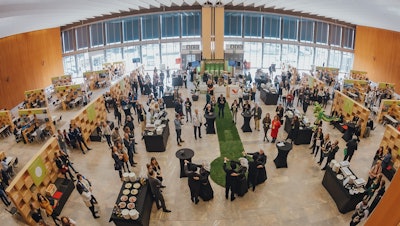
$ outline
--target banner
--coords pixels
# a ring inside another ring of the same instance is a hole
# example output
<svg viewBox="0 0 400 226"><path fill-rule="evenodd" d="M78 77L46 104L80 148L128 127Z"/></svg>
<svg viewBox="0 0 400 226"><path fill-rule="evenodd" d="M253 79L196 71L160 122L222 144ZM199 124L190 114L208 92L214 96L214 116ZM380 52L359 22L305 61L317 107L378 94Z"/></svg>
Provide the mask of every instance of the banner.
<svg viewBox="0 0 400 226"><path fill-rule="evenodd" d="M392 83L379 82L378 84L378 88L381 89L386 89L388 87L392 88L393 90L395 85L396 84Z"/></svg>
<svg viewBox="0 0 400 226"><path fill-rule="evenodd" d="M28 96L32 94L40 94L42 91L44 94L44 89L38 89L34 90L29 90L24 92L25 96Z"/></svg>
<svg viewBox="0 0 400 226"><path fill-rule="evenodd" d="M43 114L47 114L47 108L33 108L31 109L23 109L18 111L18 115L21 116L26 115Z"/></svg>
<svg viewBox="0 0 400 226"><path fill-rule="evenodd" d="M8 111L0 111L0 117L8 116Z"/></svg>
<svg viewBox="0 0 400 226"><path fill-rule="evenodd" d="M41 156L38 156L36 160L29 166L28 171L34 183L37 187L42 183L47 174L47 171L42 159Z"/></svg>
<svg viewBox="0 0 400 226"><path fill-rule="evenodd" d="M87 114L89 121L93 122L96 117L95 104L96 103L92 103L92 104L88 106L86 112L87 110Z"/></svg>
<svg viewBox="0 0 400 226"><path fill-rule="evenodd" d="M343 108L344 112L350 115L352 115L353 108L354 104L353 100L352 100L349 98L344 98L344 104Z"/></svg>

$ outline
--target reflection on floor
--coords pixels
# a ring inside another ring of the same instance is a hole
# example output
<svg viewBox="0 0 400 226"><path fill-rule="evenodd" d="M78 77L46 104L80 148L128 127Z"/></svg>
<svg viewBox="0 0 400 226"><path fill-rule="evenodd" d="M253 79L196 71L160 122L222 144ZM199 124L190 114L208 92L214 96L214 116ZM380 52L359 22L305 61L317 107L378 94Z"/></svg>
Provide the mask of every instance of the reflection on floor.
<svg viewBox="0 0 400 226"><path fill-rule="evenodd" d="M243 197L232 202L224 199L224 188L212 183L216 198L208 202L201 202L196 206L191 202L186 178L179 179L179 162L174 153L180 148L176 143L176 137L172 122L170 125L171 133L168 143L166 152L158 153L147 153L140 135L140 129L135 115L135 130L138 154L134 157L139 164L132 169L138 176L146 174L145 165L152 156L156 157L161 165L166 187L163 191L167 206L173 213L164 213L153 206L150 225L171 225L175 226L184 225L245 225L249 223L255 225L347 225L350 220L352 213L340 214L333 200L321 184L324 173L310 153L308 145L302 145L294 146L288 157L289 168L276 169L272 161L278 153L274 144L263 142L263 132L242 133L240 129L243 119L239 116L237 126L246 152L254 152L261 148L265 150L268 157L267 166L268 180L257 188L255 192L250 191ZM106 142L94 142L88 145L93 149L84 156L79 150L70 150L72 160L76 169L92 181L94 193L101 207L101 218L94 219L76 191L72 193L61 215L69 216L80 225L114 225L108 222L121 184L118 174L113 168L113 161ZM195 151L194 162L211 161L219 155L217 135L207 135L202 127L203 139L194 140L192 123L183 124L183 147L189 147ZM369 138L363 139L351 162L351 168L357 175L366 179L373 156L378 147L384 130L383 126L378 125ZM1 140L1 149L11 156L17 156L19 160L19 168L30 159L42 144L31 144L15 143L13 136ZM332 140L338 139L341 148L335 158L342 160L345 143L341 138L341 133L325 122L324 133L330 133ZM16 216L11 216L7 211L0 211L0 224L9 226L18 225L26 225ZM67 128L69 121L80 109L76 109L65 112L57 111L51 114L59 115L63 114L62 121L57 124L57 128ZM202 95L198 101L193 103L193 108L203 109L206 97ZM262 103L263 115L267 112L275 115L275 106L267 106ZM179 89L183 97L190 97L190 85L188 89ZM281 126L278 140L286 139L286 133ZM173 109L168 109L169 119L173 120ZM108 120L115 120L112 111L108 116ZM96 91L93 98L99 95L104 91ZM311 107L307 115L313 119ZM139 97L140 101L145 101L148 97ZM228 98L230 104L234 98ZM329 105L326 112L330 111ZM253 120L251 125L254 129Z"/></svg>

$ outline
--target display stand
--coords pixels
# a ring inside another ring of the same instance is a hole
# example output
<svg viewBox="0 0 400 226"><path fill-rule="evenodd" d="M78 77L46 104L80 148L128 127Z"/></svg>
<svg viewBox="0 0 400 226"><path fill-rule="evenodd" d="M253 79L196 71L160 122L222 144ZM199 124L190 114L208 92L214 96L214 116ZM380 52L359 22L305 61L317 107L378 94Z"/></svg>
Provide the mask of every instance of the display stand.
<svg viewBox="0 0 400 226"><path fill-rule="evenodd" d="M363 104L365 99L366 94L368 90L369 84L367 80L361 80L345 79L343 82L343 88L344 86L343 93L344 93L348 96ZM358 93L358 95L355 94Z"/></svg>
<svg viewBox="0 0 400 226"><path fill-rule="evenodd" d="M57 86L53 89L55 89L58 100L58 101L52 104L57 105L61 104L64 111L70 108L70 103L73 101L77 102L73 105L80 101L75 101L77 100L83 96L82 89L82 84L78 84L76 85ZM71 105L71 107L75 107L73 106Z"/></svg>
<svg viewBox="0 0 400 226"><path fill-rule="evenodd" d="M71 125L73 125L77 124L77 126L81 128L82 135L86 142L88 142L89 138L92 133L96 128L96 123L99 123L103 121L106 121L107 116L107 112L105 108L105 105L103 96L99 96L99 97L91 102L86 106L72 119L71 120Z"/></svg>
<svg viewBox="0 0 400 226"><path fill-rule="evenodd" d="M52 117L49 112L48 108L36 108L32 109L22 109L18 111L19 118L23 117L33 119L29 121L30 125L30 126L21 132L22 136L26 143L29 143L28 134L34 132L35 124L34 118L36 117L37 120L43 120L45 124L45 129L51 132L50 136L51 135L56 134L56 130L53 121Z"/></svg>
<svg viewBox="0 0 400 226"><path fill-rule="evenodd" d="M91 71L83 73L84 81L85 79L85 84L88 85L88 86L90 90L94 90L99 88L106 87L110 82L110 77L107 71L105 70L101 70L97 71Z"/></svg>
<svg viewBox="0 0 400 226"><path fill-rule="evenodd" d="M383 137L379 146L383 146L386 151L387 147L392 149L392 160L390 164L388 165L391 165L393 169L392 170L382 169L382 171L386 177L390 180L391 180L394 175L395 172L399 169L400 165L400 157L399 153L400 145L400 133L397 129L390 125L386 125L386 129L384 133Z"/></svg>
<svg viewBox="0 0 400 226"><path fill-rule="evenodd" d="M118 101L120 98L121 97L127 97L131 89L129 77L127 76L125 76L122 78L110 87L110 93L112 97L117 99Z"/></svg>
<svg viewBox="0 0 400 226"><path fill-rule="evenodd" d="M59 86L64 86L71 85L72 83L72 76L70 75L64 75L62 76L56 77L52 77L51 80L54 87Z"/></svg>
<svg viewBox="0 0 400 226"><path fill-rule="evenodd" d="M57 178L62 176L54 160L55 152L59 151L57 139L52 137L45 144L19 172L11 182L9 186L7 187L6 192L10 199L17 209L18 212L27 224L32 225L36 225L30 214L30 204L39 205L37 199L37 193L45 194L46 189L50 183L54 183L57 179ZM39 172L41 175L37 176Z"/></svg>
<svg viewBox="0 0 400 226"><path fill-rule="evenodd" d="M332 107L332 111L336 111L340 116L342 114L344 118L344 121L350 121L352 120L354 116L358 116L361 121L361 133L359 134L364 134L366 129L367 122L370 115L370 110L341 92L335 90L335 94ZM361 139L364 136L360 136Z"/></svg>
<svg viewBox="0 0 400 226"><path fill-rule="evenodd" d="M14 126L12 116L11 111L7 110L2 110L4 111L0 111L0 128L3 128L9 126L9 131L13 131L14 130Z"/></svg>
<svg viewBox="0 0 400 226"><path fill-rule="evenodd" d="M350 70L350 76L352 79L361 80L369 80L367 76L367 72L364 71Z"/></svg>
<svg viewBox="0 0 400 226"><path fill-rule="evenodd" d="M113 80L118 77L123 76L125 73L125 62L121 62L123 61L119 62L105 63L103 65L103 70L107 71L107 74L110 75L111 79L112 80Z"/></svg>
<svg viewBox="0 0 400 226"><path fill-rule="evenodd" d="M384 115L389 115L393 117L393 116L397 119L399 120L400 118L400 100L391 100L385 99L381 101L381 103L378 114L378 118L377 116L379 122L383 122Z"/></svg>
<svg viewBox="0 0 400 226"><path fill-rule="evenodd" d="M25 108L29 109L30 108L44 108L48 106L46 95L44 89L38 89L34 90L24 91L25 97L25 104L26 104ZM37 100L39 99L40 104L37 103Z"/></svg>

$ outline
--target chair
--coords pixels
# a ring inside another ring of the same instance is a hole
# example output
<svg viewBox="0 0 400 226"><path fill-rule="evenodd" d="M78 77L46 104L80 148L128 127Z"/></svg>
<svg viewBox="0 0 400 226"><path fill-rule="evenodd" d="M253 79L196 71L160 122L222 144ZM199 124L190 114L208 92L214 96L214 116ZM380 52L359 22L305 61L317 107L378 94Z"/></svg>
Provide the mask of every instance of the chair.
<svg viewBox="0 0 400 226"><path fill-rule="evenodd" d="M19 213L16 207L12 207L9 209L5 208L5 210L11 214L13 216L17 215L18 214L19 216Z"/></svg>

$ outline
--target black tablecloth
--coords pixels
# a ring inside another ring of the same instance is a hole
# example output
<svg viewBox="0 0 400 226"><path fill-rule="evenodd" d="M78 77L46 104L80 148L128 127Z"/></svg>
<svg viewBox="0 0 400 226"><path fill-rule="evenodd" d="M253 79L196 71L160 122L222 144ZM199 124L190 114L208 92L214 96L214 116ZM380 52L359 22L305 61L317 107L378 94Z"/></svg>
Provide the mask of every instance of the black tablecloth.
<svg viewBox="0 0 400 226"><path fill-rule="evenodd" d="M305 128L299 129L298 135L296 139L294 140L294 144L298 145L303 144L310 144L312 136L313 133L312 128L307 127ZM288 133L290 132L291 128L291 123L292 119L286 116L284 127L284 130Z"/></svg>
<svg viewBox="0 0 400 226"><path fill-rule="evenodd" d="M353 123L347 123L348 129L347 129L342 137L346 142L352 139L353 135L355 132L355 126L357 126Z"/></svg>
<svg viewBox="0 0 400 226"><path fill-rule="evenodd" d="M278 146L279 143L276 144L276 146L278 150L278 154L276 158L275 157L274 162L276 166L276 168L287 168L287 158L288 154L291 150L292 148L292 144L288 142L284 142L284 145L282 146Z"/></svg>
<svg viewBox="0 0 400 226"><path fill-rule="evenodd" d="M183 81L182 77L178 77L180 76L172 78L172 86L174 87L179 86L183 86Z"/></svg>
<svg viewBox="0 0 400 226"><path fill-rule="evenodd" d="M143 137L145 142L146 150L148 152L164 152L166 149L167 144L169 135L170 135L169 125L168 121L165 121L162 123L166 125L161 135L157 135L155 130L153 133L153 135L147 135L147 133L145 133Z"/></svg>
<svg viewBox="0 0 400 226"><path fill-rule="evenodd" d="M215 127L214 123L216 118L216 114L214 112L212 115L206 114L204 116L206 119L207 126L206 130L206 134L215 134Z"/></svg>
<svg viewBox="0 0 400 226"><path fill-rule="evenodd" d="M241 115L243 116L244 120L243 124L241 128L243 132L252 132L252 130L250 126L250 122L252 115L245 112L244 111Z"/></svg>
<svg viewBox="0 0 400 226"><path fill-rule="evenodd" d="M59 216L64 206L75 187L73 181L72 181L68 179L61 178L57 178L57 179L54 184L56 185L57 191L62 192L62 194L60 198L58 200L58 204L55 209L54 207L53 213L57 216Z"/></svg>
<svg viewBox="0 0 400 226"><path fill-rule="evenodd" d="M125 219L121 217L119 217L114 213L113 212L111 216L109 222L113 221L115 225L120 226L127 226L131 225L144 226L148 226L150 217L153 199L152 196L148 182L146 184L141 186L137 195L136 196L137 199L135 203L135 208L139 213L139 218L136 220L129 219ZM121 196L123 195L122 193L125 188L125 184L128 182L124 182L118 195L118 197L116 202L117 206L120 201ZM132 196L134 196L130 194L129 193L128 198ZM129 201L126 202L129 203Z"/></svg>
<svg viewBox="0 0 400 226"><path fill-rule="evenodd" d="M356 205L360 202L361 202L364 196L364 193L358 194L350 195L349 191L343 185L343 184L342 180L337 179L337 175L330 167L326 167L326 171L324 175L322 183L323 185L329 193L335 202L338 208L339 212L343 213L343 214L351 211L355 209Z"/></svg>
<svg viewBox="0 0 400 226"><path fill-rule="evenodd" d="M267 105L277 105L279 95L276 93L272 93L264 89L261 89L260 92L260 99Z"/></svg>
<svg viewBox="0 0 400 226"><path fill-rule="evenodd" d="M180 178L185 177L186 177L186 175L184 169L184 160L189 160L187 161L191 162L191 160L194 155L194 151L192 149L184 148L183 149L179 149L176 153L176 157L180 160Z"/></svg>

